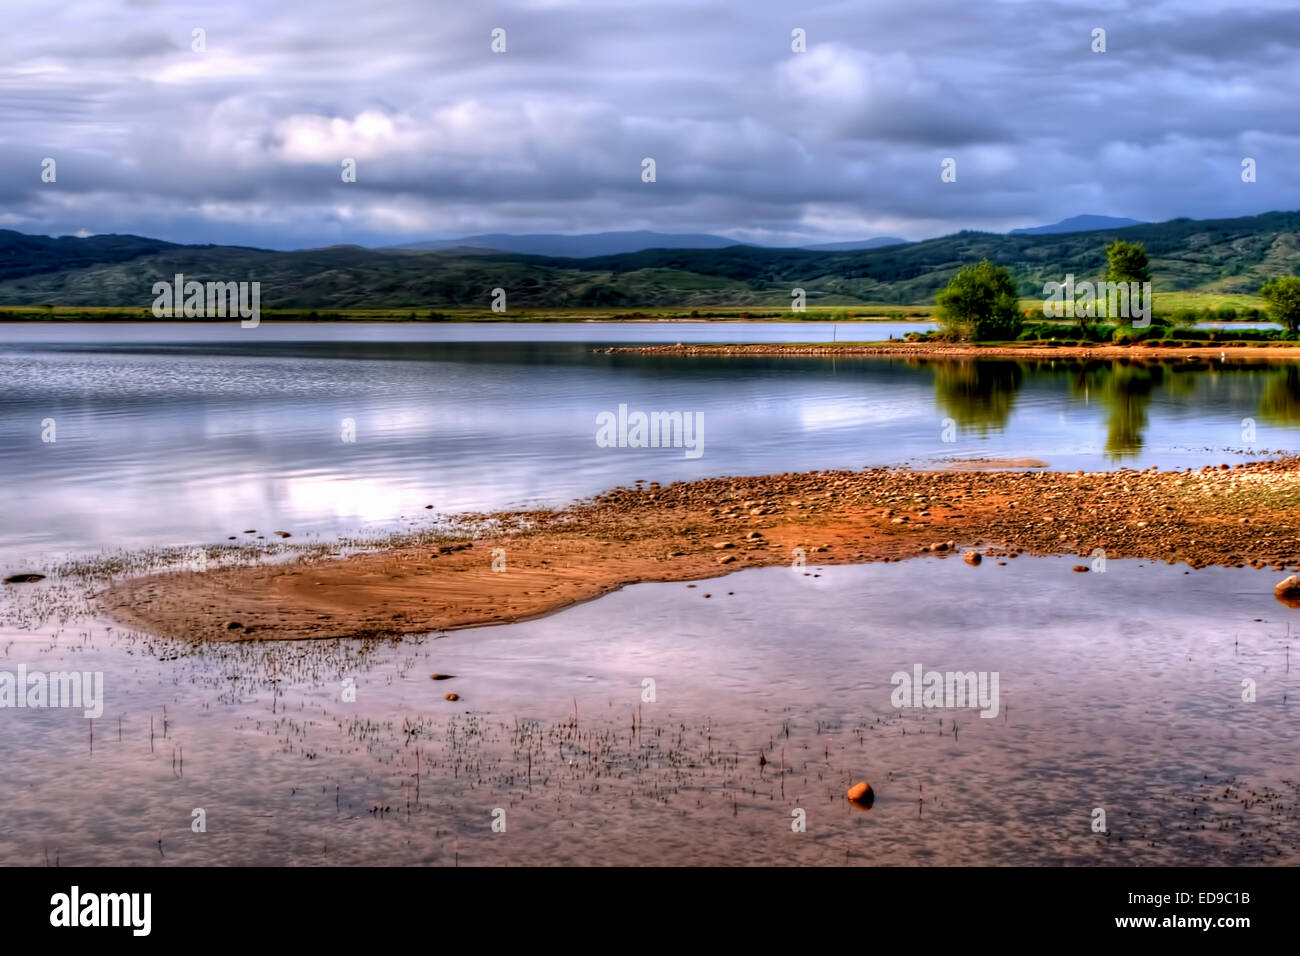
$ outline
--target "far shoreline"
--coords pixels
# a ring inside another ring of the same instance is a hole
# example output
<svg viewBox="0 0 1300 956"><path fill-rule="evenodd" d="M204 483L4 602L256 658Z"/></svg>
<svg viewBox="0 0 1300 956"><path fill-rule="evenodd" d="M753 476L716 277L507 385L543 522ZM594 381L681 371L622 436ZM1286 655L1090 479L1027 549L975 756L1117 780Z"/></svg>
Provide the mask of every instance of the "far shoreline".
<svg viewBox="0 0 1300 956"><path fill-rule="evenodd" d="M1005 357L1037 359L1070 358L1259 358L1300 359L1300 342L1271 342L1248 345L1208 345L1199 340L1186 340L1186 344L1160 346L1148 344L1079 346L1075 345L1049 345L1038 342L1018 344L981 345L937 342L779 343L640 345L607 346L594 350L599 354L619 354L741 357L745 356L959 358Z"/></svg>

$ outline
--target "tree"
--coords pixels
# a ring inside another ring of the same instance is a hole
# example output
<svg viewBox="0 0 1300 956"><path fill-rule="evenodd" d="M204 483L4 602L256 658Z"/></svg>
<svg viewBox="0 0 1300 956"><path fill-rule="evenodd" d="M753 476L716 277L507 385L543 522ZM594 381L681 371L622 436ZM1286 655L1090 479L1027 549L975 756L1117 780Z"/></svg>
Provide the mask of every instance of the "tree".
<svg viewBox="0 0 1300 956"><path fill-rule="evenodd" d="M1107 281L1116 282L1151 282L1148 256L1142 243L1134 243L1121 240L1116 240L1105 247L1108 262Z"/></svg>
<svg viewBox="0 0 1300 956"><path fill-rule="evenodd" d="M936 297L936 312L940 326L949 336L964 340L1011 340L1018 335L1023 325L1015 288L1008 270L985 259L976 265L964 267L951 280L947 288Z"/></svg>
<svg viewBox="0 0 1300 956"><path fill-rule="evenodd" d="M1292 333L1300 329L1300 276L1284 276L1271 279L1264 283L1260 290L1260 294L1266 301L1270 318Z"/></svg>
<svg viewBox="0 0 1300 956"><path fill-rule="evenodd" d="M1144 284L1151 281L1148 256L1142 243L1115 240L1106 246L1107 268L1104 282L1125 285L1128 291L1123 293L1117 291L1103 295L1099 291L1096 305L1097 315L1122 321L1132 318L1136 305L1131 305L1129 313L1122 310L1122 303L1130 302L1132 283ZM1120 311L1115 315L1109 316L1111 305L1120 304ZM1086 318L1080 318L1080 327L1086 327ZM1150 308L1152 303L1148 297L1145 308Z"/></svg>

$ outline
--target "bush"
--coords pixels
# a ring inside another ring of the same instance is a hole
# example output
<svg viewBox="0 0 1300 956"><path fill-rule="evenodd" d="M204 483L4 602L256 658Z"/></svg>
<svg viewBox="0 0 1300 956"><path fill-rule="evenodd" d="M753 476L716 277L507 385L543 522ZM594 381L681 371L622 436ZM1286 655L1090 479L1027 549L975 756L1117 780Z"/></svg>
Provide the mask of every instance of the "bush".
<svg viewBox="0 0 1300 956"><path fill-rule="evenodd" d="M1300 329L1300 276L1285 276L1267 280L1260 289L1260 293L1267 302L1270 318L1292 333Z"/></svg>
<svg viewBox="0 0 1300 956"><path fill-rule="evenodd" d="M960 340L1011 340L1017 338L1023 327L1023 317L1020 313L1018 299L1009 271L985 259L976 265L963 268L953 277L947 288L936 296L936 314L941 328L949 335Z"/></svg>

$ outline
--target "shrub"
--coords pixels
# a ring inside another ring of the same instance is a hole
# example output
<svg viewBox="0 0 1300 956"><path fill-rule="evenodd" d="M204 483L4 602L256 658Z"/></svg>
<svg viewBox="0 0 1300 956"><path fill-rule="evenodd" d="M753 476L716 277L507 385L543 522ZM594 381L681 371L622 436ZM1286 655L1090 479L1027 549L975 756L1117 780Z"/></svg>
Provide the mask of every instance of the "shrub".
<svg viewBox="0 0 1300 956"><path fill-rule="evenodd" d="M1270 318L1292 333L1300 329L1300 276L1284 276L1268 280L1260 289L1260 293L1267 302Z"/></svg>
<svg viewBox="0 0 1300 956"><path fill-rule="evenodd" d="M936 296L936 313L941 328L954 338L973 341L1015 339L1024 327L1014 284L1008 270L985 259L976 265L963 268L952 279L947 288Z"/></svg>

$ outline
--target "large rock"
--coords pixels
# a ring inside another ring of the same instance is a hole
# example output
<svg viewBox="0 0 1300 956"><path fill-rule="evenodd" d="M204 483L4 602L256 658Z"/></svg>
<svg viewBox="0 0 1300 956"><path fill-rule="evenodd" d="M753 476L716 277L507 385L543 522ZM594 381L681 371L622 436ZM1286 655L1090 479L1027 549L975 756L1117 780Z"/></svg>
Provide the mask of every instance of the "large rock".
<svg viewBox="0 0 1300 956"><path fill-rule="evenodd" d="M847 793L847 797L850 802L863 806L871 806L874 801L874 792L869 783L864 781L856 784L849 789Z"/></svg>
<svg viewBox="0 0 1300 956"><path fill-rule="evenodd" d="M1274 589L1275 598L1291 607L1300 607L1300 575L1291 575L1277 584Z"/></svg>
<svg viewBox="0 0 1300 956"><path fill-rule="evenodd" d="M1275 585L1275 594L1279 597L1289 597L1300 598L1300 575L1292 575Z"/></svg>

